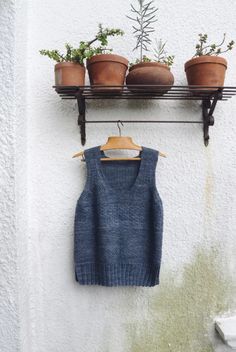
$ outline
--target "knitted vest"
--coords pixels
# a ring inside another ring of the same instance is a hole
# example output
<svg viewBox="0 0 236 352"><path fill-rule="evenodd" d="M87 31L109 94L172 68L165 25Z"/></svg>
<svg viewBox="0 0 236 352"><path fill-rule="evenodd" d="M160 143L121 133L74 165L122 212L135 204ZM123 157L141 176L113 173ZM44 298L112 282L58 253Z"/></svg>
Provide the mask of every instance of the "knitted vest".
<svg viewBox="0 0 236 352"><path fill-rule="evenodd" d="M156 188L155 175L156 164L158 159L158 151L144 146L137 157L141 157L141 161L101 161L100 157L108 157L100 149L100 145L84 151L87 170L87 177L85 185L76 205L74 225L74 252L75 278L80 284L89 285L116 286L120 285L153 286L159 284L159 276L162 248L163 216L163 208L161 199Z"/></svg>

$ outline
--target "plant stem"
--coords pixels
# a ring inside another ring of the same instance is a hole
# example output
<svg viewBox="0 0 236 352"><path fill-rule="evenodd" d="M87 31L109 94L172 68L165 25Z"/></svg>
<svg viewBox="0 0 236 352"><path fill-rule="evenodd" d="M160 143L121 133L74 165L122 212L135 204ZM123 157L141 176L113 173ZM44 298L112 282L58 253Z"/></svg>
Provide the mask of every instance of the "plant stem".
<svg viewBox="0 0 236 352"><path fill-rule="evenodd" d="M97 37L92 40L88 42L88 46L89 46L93 43L99 39Z"/></svg>
<svg viewBox="0 0 236 352"><path fill-rule="evenodd" d="M142 15L143 9L143 4L144 3L140 2L140 13L142 14L141 17L140 23L141 35L141 40L140 55L140 60L142 63L143 53L143 13Z"/></svg>

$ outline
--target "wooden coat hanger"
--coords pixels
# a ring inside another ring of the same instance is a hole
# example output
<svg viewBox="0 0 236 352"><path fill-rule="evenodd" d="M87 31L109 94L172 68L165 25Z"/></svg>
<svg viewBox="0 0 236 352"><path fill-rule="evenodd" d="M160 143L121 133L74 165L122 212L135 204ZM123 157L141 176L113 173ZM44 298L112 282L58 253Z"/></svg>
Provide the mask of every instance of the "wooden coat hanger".
<svg viewBox="0 0 236 352"><path fill-rule="evenodd" d="M131 137L127 136L121 136L121 129L119 125L119 123L123 124L121 120L117 120L117 125L119 129L119 136L109 136L106 143L99 148L103 151L108 150L122 149L137 150L142 150L142 146L138 145L134 143ZM100 158L101 161L107 161L126 160L141 160L141 158L139 157L111 157L107 158ZM80 161L85 161L84 156L84 151L79 152L74 155L73 154L73 158L81 156L84 158ZM160 152L159 151L159 155L163 157L166 157L166 155Z"/></svg>

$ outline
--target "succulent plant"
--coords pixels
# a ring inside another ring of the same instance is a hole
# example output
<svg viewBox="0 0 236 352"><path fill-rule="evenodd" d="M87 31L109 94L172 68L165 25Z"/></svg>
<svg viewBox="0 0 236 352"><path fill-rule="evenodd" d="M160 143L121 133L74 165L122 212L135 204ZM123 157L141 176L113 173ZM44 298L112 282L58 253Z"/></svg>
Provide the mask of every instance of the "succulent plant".
<svg viewBox="0 0 236 352"><path fill-rule="evenodd" d="M147 0L137 0L138 4L138 8L135 8L131 3L131 11L134 15L132 16L126 16L131 20L136 23L132 27L134 31L133 32L136 39L136 45L133 50L139 49L140 51L139 59L136 59L135 64L142 62L149 62L154 61L167 64L169 66L173 65L174 56L168 56L165 47L166 43L163 43L162 40L156 41L156 46L153 51L153 60L148 56L144 54L145 51L148 52L152 51L152 49L150 49L152 42L150 35L156 31L152 25L152 24L158 21L156 16L158 9L154 4L154 0L149 1ZM135 63L131 63L130 66L131 66Z"/></svg>
<svg viewBox="0 0 236 352"><path fill-rule="evenodd" d="M57 62L74 62L83 65L85 59L88 59L95 55L100 54L106 52L110 52L113 50L107 48L108 41L108 37L113 36L123 35L125 33L121 29L117 29L103 28L101 23L99 26L98 31L94 39L88 42L84 41L80 41L79 47L75 48L67 42L65 45L66 51L64 54L56 50L40 50L40 54L47 56L51 59ZM97 41L100 42L100 46L96 47L92 47L92 44Z"/></svg>
<svg viewBox="0 0 236 352"><path fill-rule="evenodd" d="M199 41L196 45L196 52L194 56L192 57L197 57L205 55L213 55L217 56L222 54L233 49L234 44L235 44L233 40L230 41L227 45L225 50L221 50L223 49L221 48L225 42L226 37L226 33L224 33L221 43L217 44L206 45L208 38L208 36L209 35L200 33L198 36L199 36Z"/></svg>

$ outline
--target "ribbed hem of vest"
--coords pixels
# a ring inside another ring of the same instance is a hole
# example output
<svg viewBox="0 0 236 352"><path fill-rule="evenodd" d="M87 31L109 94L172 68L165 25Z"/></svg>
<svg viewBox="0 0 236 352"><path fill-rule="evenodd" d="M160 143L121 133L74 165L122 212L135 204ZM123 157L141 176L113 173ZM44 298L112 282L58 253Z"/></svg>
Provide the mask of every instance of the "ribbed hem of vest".
<svg viewBox="0 0 236 352"><path fill-rule="evenodd" d="M154 286L159 284L159 277L160 265L153 266L141 264L119 264L89 263L84 264L75 264L75 277L76 281L83 285L91 285L114 286L142 286L149 287Z"/></svg>

